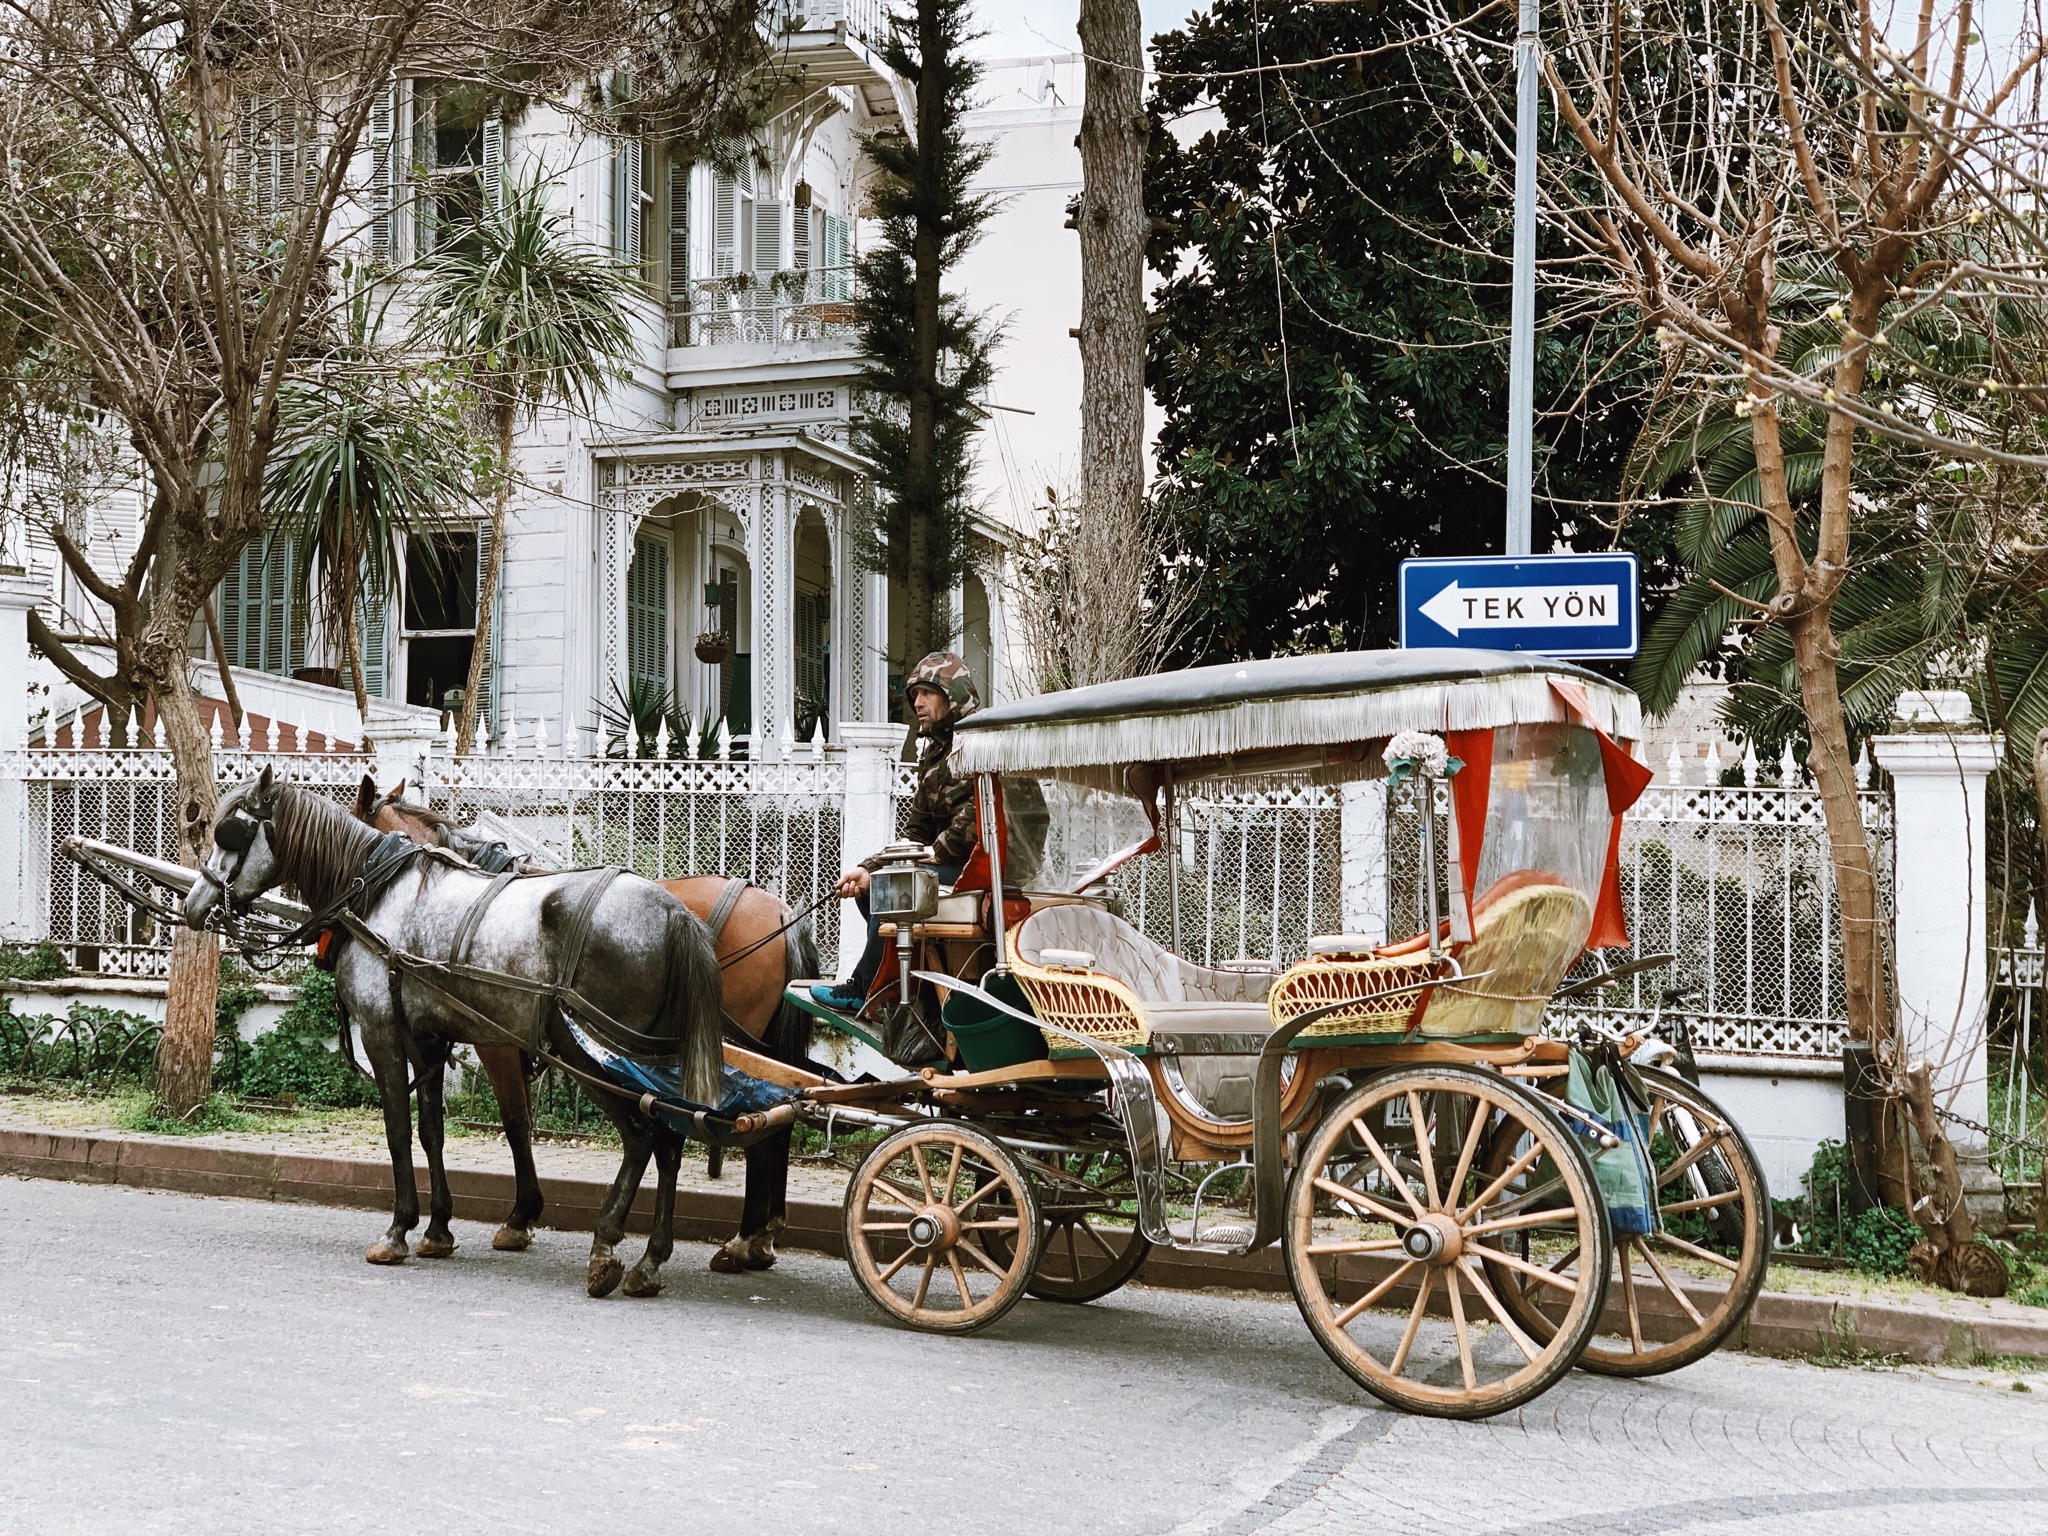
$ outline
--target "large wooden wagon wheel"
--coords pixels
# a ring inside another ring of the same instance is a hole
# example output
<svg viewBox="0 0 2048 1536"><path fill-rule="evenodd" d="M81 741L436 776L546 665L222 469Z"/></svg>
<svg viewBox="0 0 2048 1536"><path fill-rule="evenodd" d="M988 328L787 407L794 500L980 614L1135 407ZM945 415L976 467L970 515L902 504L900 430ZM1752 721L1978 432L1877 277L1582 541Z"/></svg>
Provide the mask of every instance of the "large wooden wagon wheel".
<svg viewBox="0 0 2048 1536"><path fill-rule="evenodd" d="M1486 1242L1531 1225L1562 1228L1582 1252L1606 1258L1608 1226L1587 1155L1538 1093L1495 1073L1466 1067L1400 1068L1374 1077L1341 1099L1305 1147L1289 1188L1285 1254L1290 1280L1303 1316L1330 1357L1372 1394L1403 1410L1443 1417L1477 1419L1514 1408L1541 1393L1572 1367L1598 1319L1598 1290L1573 1275L1552 1275L1540 1254L1527 1258L1495 1251L1482 1269ZM1542 1336L1531 1332L1501 1298L1495 1267L1525 1271L1558 1296L1560 1317Z"/></svg>
<svg viewBox="0 0 2048 1536"><path fill-rule="evenodd" d="M920 1330L941 1333L969 1333L995 1322L1023 1296L1043 1243L1039 1206L1024 1168L1002 1144L982 1131L950 1121L905 1127L880 1143L862 1160L849 1183L843 1208L843 1230L849 1266L862 1290L891 1317Z"/></svg>
<svg viewBox="0 0 2048 1536"><path fill-rule="evenodd" d="M1127 1282L1142 1264L1153 1246L1139 1231L1135 1212L1123 1209L1137 1198L1129 1153L1121 1148L1034 1157L1046 1230L1040 1258L1026 1288L1035 1298L1064 1303L1084 1303L1106 1296Z"/></svg>
<svg viewBox="0 0 2048 1536"><path fill-rule="evenodd" d="M1765 1278L1769 1252L1770 1211L1765 1183L1753 1151L1734 1123L1707 1094L1673 1074L1639 1071L1650 1102L1650 1147L1660 1180L1658 1199L1662 1232L1647 1235L1614 1234L1607 1274L1608 1301L1597 1331L1578 1362L1589 1372L1633 1377L1659 1374L1693 1363L1716 1349L1744 1320ZM1548 1334L1558 1310L1548 1291L1512 1265L1493 1264L1502 1295L1523 1325L1538 1336ZM1558 1272L1576 1274L1581 1265L1558 1229L1534 1227L1493 1240L1518 1259L1529 1259L1528 1245L1551 1244Z"/></svg>

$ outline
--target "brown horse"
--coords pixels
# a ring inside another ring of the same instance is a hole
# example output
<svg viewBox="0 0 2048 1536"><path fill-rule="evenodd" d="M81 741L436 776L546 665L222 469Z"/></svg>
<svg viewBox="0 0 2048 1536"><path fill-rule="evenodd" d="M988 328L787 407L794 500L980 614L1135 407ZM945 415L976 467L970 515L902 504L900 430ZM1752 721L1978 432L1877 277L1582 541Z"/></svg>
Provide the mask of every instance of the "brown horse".
<svg viewBox="0 0 2048 1536"><path fill-rule="evenodd" d="M804 1064L810 1042L810 1016L784 1001L784 990L789 981L818 975L820 964L810 921L791 922L793 910L768 891L721 876L697 876L657 882L710 927L722 971L724 1007L729 1026L758 1042L764 1054L791 1064ZM495 1094L515 1166L515 1204L493 1240L494 1249L525 1250L544 1204L532 1155L532 1121L527 1057L514 1046L475 1046L475 1051ZM786 1132L745 1149L745 1184L740 1231L713 1254L709 1267L723 1274L770 1268L776 1261L774 1242L785 1221L790 1135ZM420 846L441 847L473 862L498 846L431 809L402 801L404 779L382 797L368 774L360 782L355 816L380 832L401 832ZM530 861L514 860L521 867L539 868Z"/></svg>

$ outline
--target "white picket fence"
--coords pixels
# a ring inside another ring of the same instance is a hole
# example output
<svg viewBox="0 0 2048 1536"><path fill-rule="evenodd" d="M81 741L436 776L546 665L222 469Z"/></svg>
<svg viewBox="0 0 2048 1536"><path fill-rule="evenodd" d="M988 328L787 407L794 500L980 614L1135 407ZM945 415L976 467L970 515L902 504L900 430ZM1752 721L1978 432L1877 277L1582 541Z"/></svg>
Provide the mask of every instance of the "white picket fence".
<svg viewBox="0 0 2048 1536"><path fill-rule="evenodd" d="M1700 1049L1814 1058L1835 1054L1846 1022L1832 872L1817 794L1808 787L1661 785L1650 788L1625 820L1621 876L1636 952L1675 952L1674 965L1627 982L1597 1006L1608 1017L1644 1018L1669 986L1696 989L1684 1006ZM598 758L496 753L458 759L429 749L412 769L413 795L465 822L479 818L517 848L564 867L615 862L651 878L713 873L743 876L799 907L820 898L844 864L873 849L849 845L849 809L848 748L799 748L777 761ZM1171 856L1137 860L1112 882L1130 920L1162 943L1171 941L1169 879L1180 882L1180 951L1200 963L1301 957L1311 936L1356 926L1345 902L1368 866L1387 938L1415 931L1417 816L1412 791L1373 799L1379 824L1347 816L1342 792L1299 783L1183 797ZM0 754L0 788L14 787L23 805L23 915L15 935L51 939L75 969L110 976L161 977L168 962L168 934L57 852L74 833L172 857L173 773L165 752L34 750ZM370 760L362 755L314 756L223 750L217 754L222 784L240 782L268 764L295 781L350 804ZM1888 891L1893 818L1889 795L1865 791L1865 817ZM829 901L815 923L827 969L836 968L851 918ZM889 786L879 825L892 825L912 782L907 764L867 780ZM874 806L850 824L875 827Z"/></svg>

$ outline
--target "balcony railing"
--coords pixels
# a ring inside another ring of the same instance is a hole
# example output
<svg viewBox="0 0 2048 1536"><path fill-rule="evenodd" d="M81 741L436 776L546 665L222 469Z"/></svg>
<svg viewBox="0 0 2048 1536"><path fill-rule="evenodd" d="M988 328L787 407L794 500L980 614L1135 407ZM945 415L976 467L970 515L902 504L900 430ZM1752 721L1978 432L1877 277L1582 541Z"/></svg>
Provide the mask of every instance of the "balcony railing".
<svg viewBox="0 0 2048 1536"><path fill-rule="evenodd" d="M685 347L745 344L770 345L854 335L856 327L854 299L857 292L857 272L850 267L742 275L693 283L685 300L671 300L671 347Z"/></svg>
<svg viewBox="0 0 2048 1536"><path fill-rule="evenodd" d="M778 0L771 13L770 23L774 30L784 32L831 30L843 22L849 35L872 47L879 47L886 37L888 28L888 6L885 0Z"/></svg>

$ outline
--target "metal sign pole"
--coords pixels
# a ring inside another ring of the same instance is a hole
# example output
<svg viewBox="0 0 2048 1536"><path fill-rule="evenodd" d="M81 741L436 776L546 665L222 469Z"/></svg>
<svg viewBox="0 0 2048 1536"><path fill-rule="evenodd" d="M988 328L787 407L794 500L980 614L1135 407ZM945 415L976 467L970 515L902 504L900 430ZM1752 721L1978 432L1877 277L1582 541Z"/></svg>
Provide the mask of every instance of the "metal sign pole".
<svg viewBox="0 0 2048 1536"><path fill-rule="evenodd" d="M1540 0L1521 0L1516 55L1518 82L1512 296L1505 553L1513 557L1531 553L1533 478L1533 392L1536 235L1536 165L1538 117Z"/></svg>

